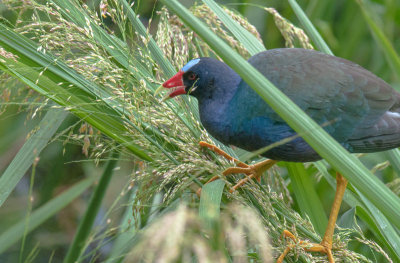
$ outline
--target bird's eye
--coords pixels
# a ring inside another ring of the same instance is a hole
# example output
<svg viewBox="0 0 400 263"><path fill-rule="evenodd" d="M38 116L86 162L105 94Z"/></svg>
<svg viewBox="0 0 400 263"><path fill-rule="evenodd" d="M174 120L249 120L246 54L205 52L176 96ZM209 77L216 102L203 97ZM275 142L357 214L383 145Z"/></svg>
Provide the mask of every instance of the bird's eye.
<svg viewBox="0 0 400 263"><path fill-rule="evenodd" d="M188 79L191 80L195 80L196 78L196 74L195 73L191 73L188 75Z"/></svg>

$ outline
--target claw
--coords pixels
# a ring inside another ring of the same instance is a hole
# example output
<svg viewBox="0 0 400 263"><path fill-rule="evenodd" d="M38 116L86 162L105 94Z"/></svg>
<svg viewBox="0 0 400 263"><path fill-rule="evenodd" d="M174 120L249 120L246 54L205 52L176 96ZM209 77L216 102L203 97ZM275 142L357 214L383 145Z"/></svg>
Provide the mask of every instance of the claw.
<svg viewBox="0 0 400 263"><path fill-rule="evenodd" d="M232 161L236 163L237 167L231 167L225 170L223 173L224 176L227 176L231 174L239 174L239 173L247 175L246 177L242 179L234 186L230 190L231 193L243 185L249 180L253 178L260 182L262 174L268 169L274 165L278 161L270 160L265 160L261 162L257 163L253 165L248 165L236 159L214 145L202 141L198 144L202 147L205 147L214 152L222 156L228 160L228 161ZM207 183L215 180L219 177L217 176L212 177ZM201 190L198 190L197 193L200 194Z"/></svg>
<svg viewBox="0 0 400 263"><path fill-rule="evenodd" d="M332 248L333 236L335 225L340 208L341 203L344 195L347 184L347 180L338 172L336 178L337 184L336 193L329 218L328 223L322 242L319 244L315 244L302 241L298 241L299 245L303 247L305 251L312 252L318 252L326 254L328 258L328 263L335 263L334 258L332 252ZM293 247L293 244L287 246L277 260L277 263L282 263L285 257ZM282 235L291 239L295 242L297 242L297 238L293 234L286 230L284 230Z"/></svg>
<svg viewBox="0 0 400 263"><path fill-rule="evenodd" d="M330 263L334 263L335 262L332 254L332 245L328 243L321 242L320 244L306 242L304 241L298 241L297 237L287 230L283 230L282 237L289 238L300 245L305 251L310 252L318 252L326 254L328 258L328 262ZM289 252L295 245L293 244L289 244L282 253L277 260L276 263L282 263L285 257Z"/></svg>

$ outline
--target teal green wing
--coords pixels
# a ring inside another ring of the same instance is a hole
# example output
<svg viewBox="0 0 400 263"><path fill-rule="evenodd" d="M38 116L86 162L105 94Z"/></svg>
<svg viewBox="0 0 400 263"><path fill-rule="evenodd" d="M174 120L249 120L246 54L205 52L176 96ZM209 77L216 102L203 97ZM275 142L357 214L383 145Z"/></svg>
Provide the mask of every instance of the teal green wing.
<svg viewBox="0 0 400 263"><path fill-rule="evenodd" d="M279 49L260 53L248 60L253 65L302 109L337 140L345 145L352 152L365 152L383 150L393 148L400 144L400 94L385 82L360 66L350 61L314 51L305 52L299 48L280 53ZM285 122L268 106L261 106L256 102L253 110L264 114L277 122ZM239 85L248 85L243 82Z"/></svg>

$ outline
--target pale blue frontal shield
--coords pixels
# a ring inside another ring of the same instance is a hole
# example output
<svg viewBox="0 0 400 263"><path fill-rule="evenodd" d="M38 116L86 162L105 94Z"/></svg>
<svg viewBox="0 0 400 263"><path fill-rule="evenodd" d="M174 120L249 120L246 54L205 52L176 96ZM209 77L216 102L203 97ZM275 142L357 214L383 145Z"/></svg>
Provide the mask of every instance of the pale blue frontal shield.
<svg viewBox="0 0 400 263"><path fill-rule="evenodd" d="M194 59L190 61L184 66L183 67L181 70L184 72L188 72L186 71L188 70L193 66L197 64L200 60L199 58L195 59Z"/></svg>

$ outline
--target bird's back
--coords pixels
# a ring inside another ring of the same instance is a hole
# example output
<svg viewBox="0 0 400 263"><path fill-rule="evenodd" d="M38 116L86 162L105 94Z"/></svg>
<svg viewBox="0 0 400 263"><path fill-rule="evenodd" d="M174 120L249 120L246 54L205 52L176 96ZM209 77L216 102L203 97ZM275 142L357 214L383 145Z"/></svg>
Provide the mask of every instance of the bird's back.
<svg viewBox="0 0 400 263"><path fill-rule="evenodd" d="M360 66L350 61L310 50L300 49L276 49L258 53L248 61L281 90L312 118L339 142L351 152L372 152L386 150L400 146L400 94L382 80ZM268 151L264 155L272 159L291 161L312 161L320 158L304 140L296 136L295 132L243 81L239 84L236 94L229 103L230 107L227 113L231 116L231 134L225 138L225 142L233 144L245 149L252 151L288 138L293 139Z"/></svg>

